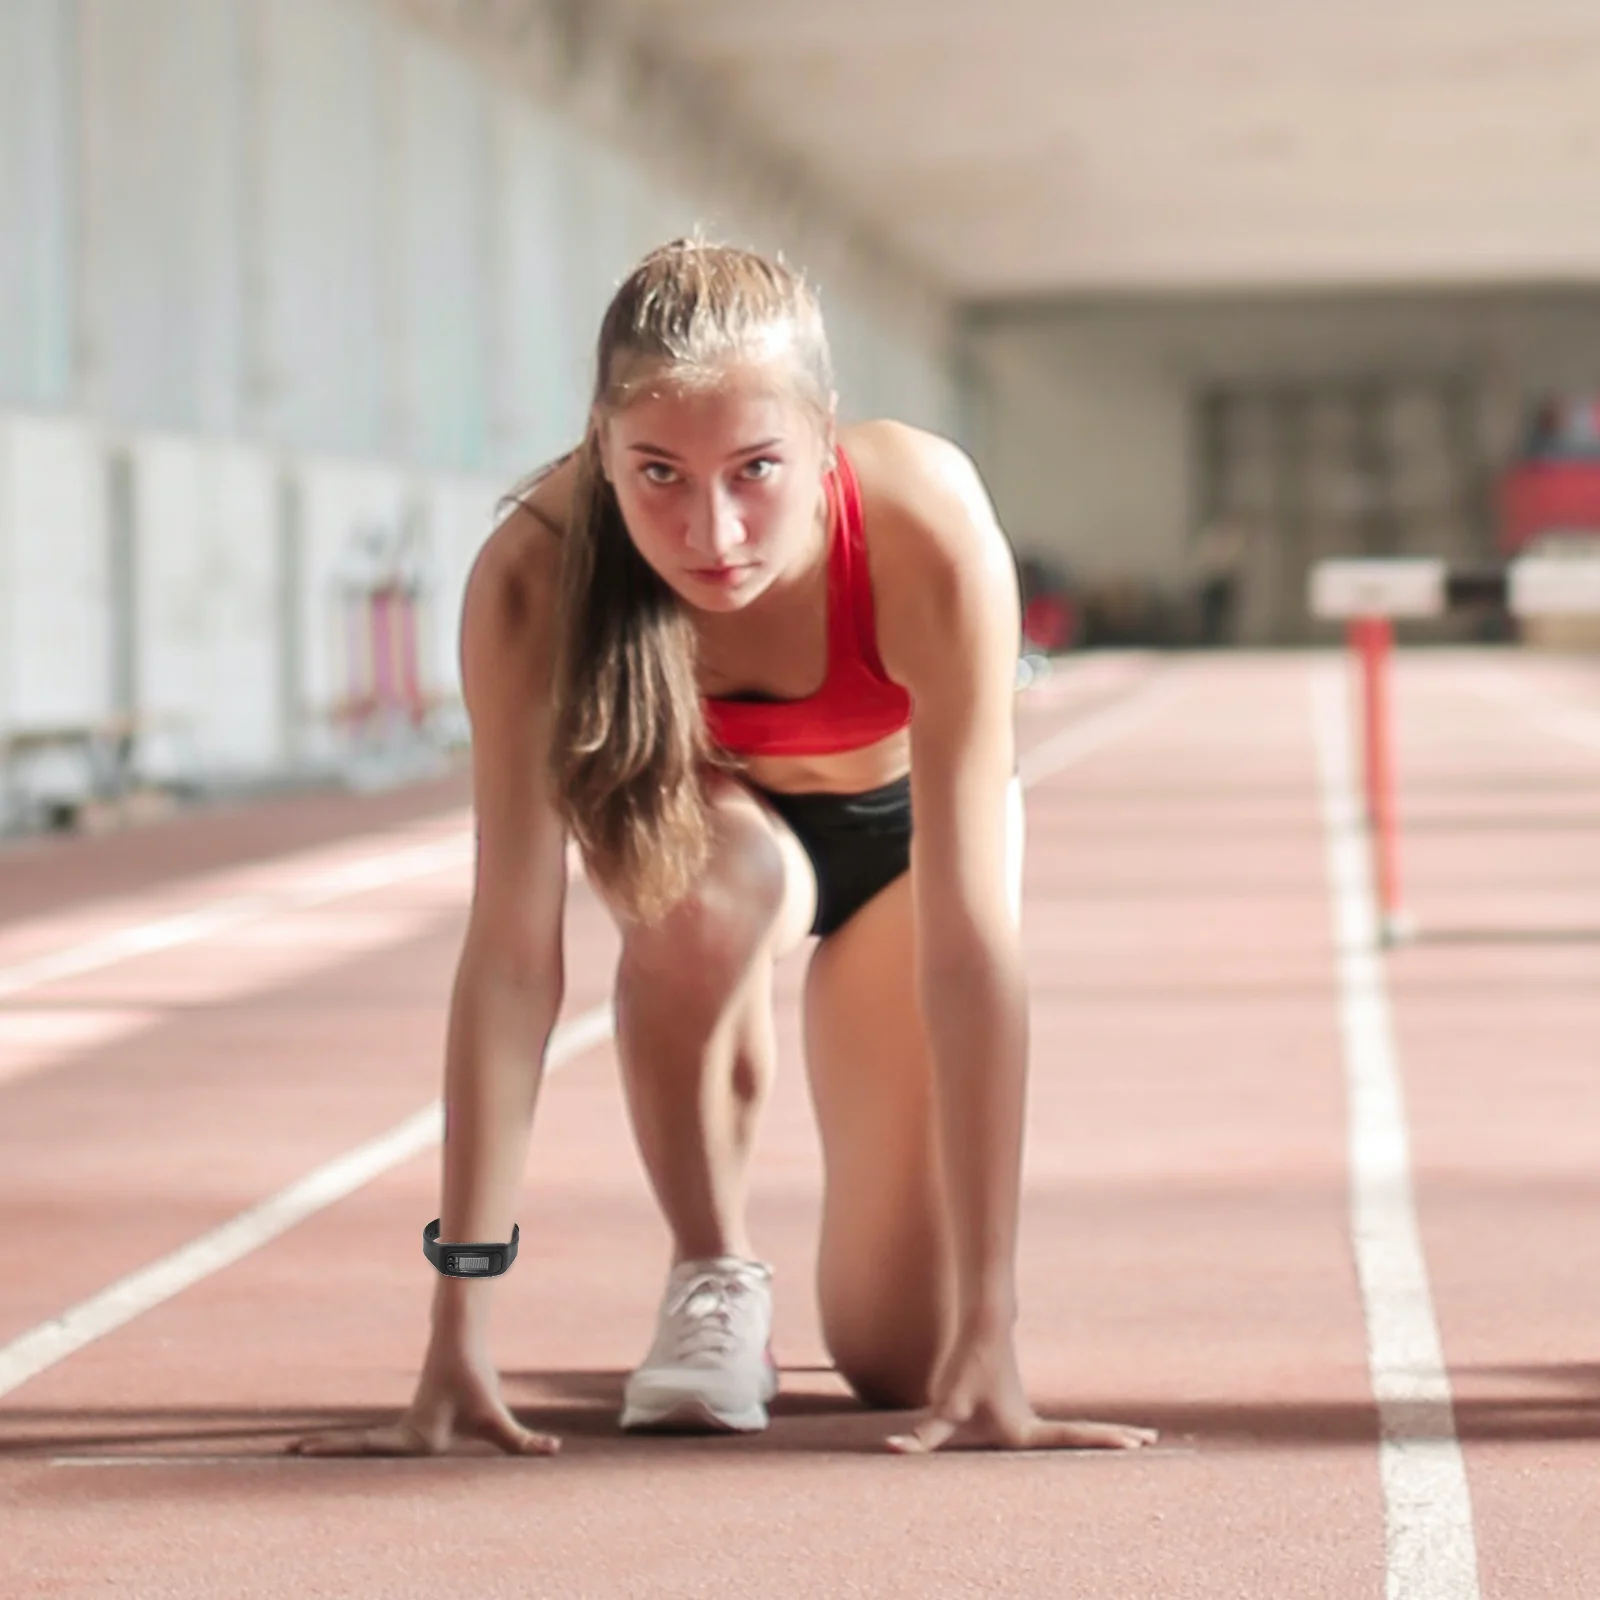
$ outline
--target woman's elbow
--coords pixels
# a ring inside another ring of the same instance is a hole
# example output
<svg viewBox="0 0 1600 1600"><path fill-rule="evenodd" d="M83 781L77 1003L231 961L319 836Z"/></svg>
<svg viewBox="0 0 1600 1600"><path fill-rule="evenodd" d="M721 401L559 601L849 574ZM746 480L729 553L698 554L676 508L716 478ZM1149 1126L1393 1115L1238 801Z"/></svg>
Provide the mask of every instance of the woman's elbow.
<svg viewBox="0 0 1600 1600"><path fill-rule="evenodd" d="M539 993L558 1008L564 996L564 954L559 929L553 934L542 928L531 927L525 922L476 914L470 919L460 958L459 973L462 981L488 982L520 991Z"/></svg>

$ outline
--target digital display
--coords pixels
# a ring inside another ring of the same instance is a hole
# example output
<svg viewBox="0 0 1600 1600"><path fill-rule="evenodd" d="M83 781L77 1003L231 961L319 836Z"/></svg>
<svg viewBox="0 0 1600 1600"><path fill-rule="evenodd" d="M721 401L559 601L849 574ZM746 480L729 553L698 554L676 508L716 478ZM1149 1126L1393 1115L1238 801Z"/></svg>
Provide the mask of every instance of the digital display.
<svg viewBox="0 0 1600 1600"><path fill-rule="evenodd" d="M485 1254L459 1254L452 1257L454 1269L461 1272L487 1271L491 1264L491 1258Z"/></svg>

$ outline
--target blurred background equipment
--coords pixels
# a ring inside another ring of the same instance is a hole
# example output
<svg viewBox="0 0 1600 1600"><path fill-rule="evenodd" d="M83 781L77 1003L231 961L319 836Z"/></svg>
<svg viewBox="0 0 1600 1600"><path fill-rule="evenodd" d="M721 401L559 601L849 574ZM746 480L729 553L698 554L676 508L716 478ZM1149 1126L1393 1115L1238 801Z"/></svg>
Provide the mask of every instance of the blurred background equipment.
<svg viewBox="0 0 1600 1600"><path fill-rule="evenodd" d="M1506 555L1531 554L1588 561L1600 556L1600 397L1593 394L1545 398L1532 407L1523 437L1500 481L1499 546ZM1542 615L1524 620L1520 634L1528 644L1558 649L1600 649L1600 617L1585 615Z"/></svg>
<svg viewBox="0 0 1600 1600"><path fill-rule="evenodd" d="M1080 629L1079 605L1069 578L1060 562L1037 556L1024 556L1019 561L1019 595L1022 607L1021 626L1025 652L1047 656L1067 650L1078 641Z"/></svg>
<svg viewBox="0 0 1600 1600"><path fill-rule="evenodd" d="M1600 540L1586 556L1579 538L1559 539L1543 547L1537 538L1528 540L1512 561L1496 568L1474 567L1455 571L1441 558L1393 557L1324 560L1313 568L1307 585L1308 615L1320 622L1342 622L1361 688L1357 716L1362 773L1361 789L1374 876L1373 892L1384 943L1399 944L1416 935L1416 923L1405 907L1401 888L1396 723L1392 683L1396 620L1434 618L1465 610L1491 610L1515 619L1527 630L1559 624L1595 631L1600 624Z"/></svg>
<svg viewBox="0 0 1600 1600"><path fill-rule="evenodd" d="M1546 399L1532 407L1525 433L1503 476L1500 488L1499 546L1506 555L1520 554L1536 543L1572 539L1584 541L1600 540L1600 397L1584 396Z"/></svg>

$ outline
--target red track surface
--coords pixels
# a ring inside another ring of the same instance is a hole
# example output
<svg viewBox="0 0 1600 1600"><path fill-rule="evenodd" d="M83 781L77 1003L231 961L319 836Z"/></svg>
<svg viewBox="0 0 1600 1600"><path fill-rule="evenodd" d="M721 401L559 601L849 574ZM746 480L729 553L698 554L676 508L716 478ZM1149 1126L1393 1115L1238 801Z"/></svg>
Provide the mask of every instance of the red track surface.
<svg viewBox="0 0 1600 1600"><path fill-rule="evenodd" d="M1222 1600L1383 1596L1388 1545L1363 1310L1352 1260L1340 982L1309 684L1327 657L1081 661L1023 697L1022 748L1057 753L1032 785L1026 927L1033 983L1034 1061L1022 1262L1024 1370L1042 1410L1157 1423L1164 1445L1142 1455L892 1457L880 1445L899 1419L860 1411L826 1369L809 1288L820 1170L797 1044L798 961L781 977L782 1080L764 1124L754 1205L755 1235L778 1269L778 1351L787 1373L771 1432L756 1439L630 1439L614 1428L622 1377L647 1344L667 1248L632 1148L609 1046L588 1048L550 1076L534 1133L517 1266L496 1290L495 1349L517 1410L568 1440L556 1460L326 1461L282 1456L284 1440L312 1426L394 1414L408 1399L423 1346L431 1281L417 1236L437 1205L437 1153L431 1147L0 1396L0 1597L373 1596L1151 1596ZM301 800L215 813L108 840L40 844L0 855L0 1373L15 1340L403 1121L437 1096L443 1015L464 910L464 855L428 870L413 847L465 833L460 781L383 799ZM1600 1595L1600 670L1578 663L1465 653L1401 659L1397 680L1406 885L1423 939L1383 959L1410 1125L1418 1217L1470 1486L1478 1585L1399 1588L1401 1599ZM569 1016L605 1000L615 945L601 912L580 889L570 914ZM198 910L167 949L80 958L91 940ZM407 876L341 895L325 864L380 855ZM78 950L73 972L33 965Z"/></svg>

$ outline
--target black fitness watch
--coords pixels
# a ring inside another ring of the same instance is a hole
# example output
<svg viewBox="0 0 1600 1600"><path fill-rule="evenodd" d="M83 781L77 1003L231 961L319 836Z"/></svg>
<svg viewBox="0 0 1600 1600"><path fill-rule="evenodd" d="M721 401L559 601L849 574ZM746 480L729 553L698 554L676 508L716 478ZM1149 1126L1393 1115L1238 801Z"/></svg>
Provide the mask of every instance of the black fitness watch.
<svg viewBox="0 0 1600 1600"><path fill-rule="evenodd" d="M516 1257L520 1230L515 1224L509 1243L439 1243L438 1238L442 1219L436 1219L423 1230L424 1253L440 1274L459 1277L484 1277L500 1275L508 1269Z"/></svg>

